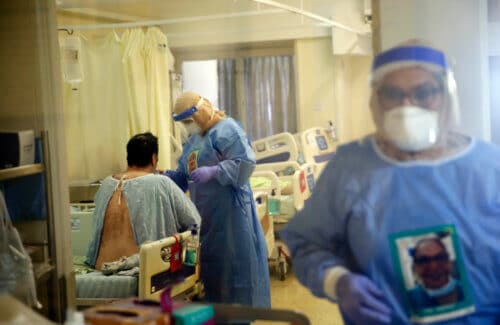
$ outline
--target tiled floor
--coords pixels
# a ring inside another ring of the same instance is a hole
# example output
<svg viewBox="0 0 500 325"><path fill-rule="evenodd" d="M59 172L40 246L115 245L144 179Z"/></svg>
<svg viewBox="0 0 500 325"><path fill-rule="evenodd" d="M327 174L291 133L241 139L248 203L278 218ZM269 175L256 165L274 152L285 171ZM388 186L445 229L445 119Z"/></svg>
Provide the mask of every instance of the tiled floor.
<svg viewBox="0 0 500 325"><path fill-rule="evenodd" d="M302 286L290 271L284 281L280 281L277 275L271 274L271 297L273 309L286 309L293 310L304 313L309 319L312 325L344 325L337 306L326 300L317 298L312 295L309 290ZM268 322L260 321L255 324L264 325L287 324L278 322Z"/></svg>

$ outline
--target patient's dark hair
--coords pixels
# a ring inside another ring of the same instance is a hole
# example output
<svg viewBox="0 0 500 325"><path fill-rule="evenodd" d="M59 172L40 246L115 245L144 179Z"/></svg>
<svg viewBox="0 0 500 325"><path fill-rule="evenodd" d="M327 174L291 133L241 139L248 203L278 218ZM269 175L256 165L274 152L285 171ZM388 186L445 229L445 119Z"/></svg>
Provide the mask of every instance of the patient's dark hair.
<svg viewBox="0 0 500 325"><path fill-rule="evenodd" d="M134 135L127 143L127 160L128 166L144 167L148 165L152 162L152 158L153 154L158 154L158 138L149 132Z"/></svg>

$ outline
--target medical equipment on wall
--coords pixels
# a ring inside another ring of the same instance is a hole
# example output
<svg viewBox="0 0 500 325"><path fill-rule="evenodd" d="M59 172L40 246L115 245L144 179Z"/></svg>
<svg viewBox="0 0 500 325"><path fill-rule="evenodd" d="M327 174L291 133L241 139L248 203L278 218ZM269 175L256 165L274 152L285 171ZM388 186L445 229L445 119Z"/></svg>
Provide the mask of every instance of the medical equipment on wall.
<svg viewBox="0 0 500 325"><path fill-rule="evenodd" d="M328 127L328 133L330 137L330 138L333 142L337 141L336 125L331 121L328 121L329 126Z"/></svg>
<svg viewBox="0 0 500 325"><path fill-rule="evenodd" d="M84 78L81 59L81 41L80 37L76 36L70 36L64 38L62 44L62 57L63 67L64 81L71 84L73 89L77 89L77 84L82 82Z"/></svg>

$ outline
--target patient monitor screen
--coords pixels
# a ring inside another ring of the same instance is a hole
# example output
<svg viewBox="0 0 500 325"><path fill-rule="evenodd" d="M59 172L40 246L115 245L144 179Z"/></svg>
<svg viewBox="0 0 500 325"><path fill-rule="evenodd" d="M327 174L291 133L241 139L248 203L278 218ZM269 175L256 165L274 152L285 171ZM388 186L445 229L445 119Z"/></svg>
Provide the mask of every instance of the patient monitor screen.
<svg viewBox="0 0 500 325"><path fill-rule="evenodd" d="M324 136L320 135L315 137L316 142L320 150L326 150L328 147L326 140L326 138Z"/></svg>

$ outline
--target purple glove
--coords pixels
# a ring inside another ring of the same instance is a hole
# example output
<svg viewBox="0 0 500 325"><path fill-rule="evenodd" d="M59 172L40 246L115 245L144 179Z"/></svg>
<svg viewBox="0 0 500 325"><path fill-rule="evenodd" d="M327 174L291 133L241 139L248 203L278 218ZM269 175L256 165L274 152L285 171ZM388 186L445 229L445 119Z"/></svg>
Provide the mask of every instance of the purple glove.
<svg viewBox="0 0 500 325"><path fill-rule="evenodd" d="M163 175L167 176L172 180L180 187L183 192L186 192L188 188L187 175L183 173L172 170L167 170L163 172Z"/></svg>
<svg viewBox="0 0 500 325"><path fill-rule="evenodd" d="M217 164L216 166L210 166L200 167L191 172L190 176L191 180L195 183L205 183L215 177L218 169L218 168Z"/></svg>
<svg viewBox="0 0 500 325"><path fill-rule="evenodd" d="M356 324L388 324L391 320L390 316L391 312L387 305L383 301L384 297L384 293L379 289L375 285L370 279L362 275L351 273L346 273L340 277L336 285L336 290L339 307L348 319Z"/></svg>

